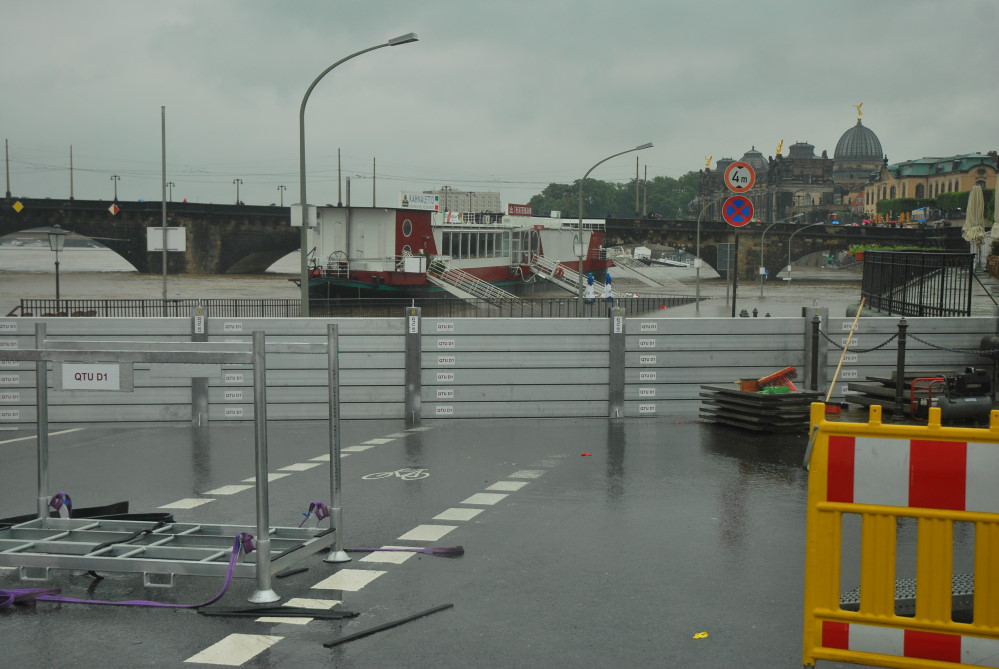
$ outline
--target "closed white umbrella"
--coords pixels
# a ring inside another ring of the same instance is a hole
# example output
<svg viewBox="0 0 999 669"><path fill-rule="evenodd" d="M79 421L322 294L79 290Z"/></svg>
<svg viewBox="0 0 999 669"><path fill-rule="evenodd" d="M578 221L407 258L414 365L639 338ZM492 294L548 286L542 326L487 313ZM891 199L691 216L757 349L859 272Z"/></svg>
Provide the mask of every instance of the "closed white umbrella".
<svg viewBox="0 0 999 669"><path fill-rule="evenodd" d="M981 246L985 238L984 197L982 188L977 185L970 192L966 213L966 219L962 231L962 237L974 245L977 263L980 267L980 258Z"/></svg>

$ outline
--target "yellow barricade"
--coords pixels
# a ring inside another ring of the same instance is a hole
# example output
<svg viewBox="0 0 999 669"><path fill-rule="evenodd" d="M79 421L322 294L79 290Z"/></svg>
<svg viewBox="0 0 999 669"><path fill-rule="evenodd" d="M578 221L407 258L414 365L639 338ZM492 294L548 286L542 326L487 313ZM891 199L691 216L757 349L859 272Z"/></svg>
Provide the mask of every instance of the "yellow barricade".
<svg viewBox="0 0 999 669"><path fill-rule="evenodd" d="M999 667L999 411L992 411L988 429L941 427L940 409L931 407L928 426L883 424L880 406L871 407L868 423L826 422L823 402L811 405L811 425L817 430L809 464L803 643L803 665L810 666L821 660L900 668ZM973 571L971 621L964 614L954 621L952 590L955 580L955 523L960 523L959 549L974 543L959 568ZM911 558L915 561L914 615L899 615L896 610L897 561ZM841 604L844 555L859 563L859 605ZM914 555L899 555L899 547L912 547L907 528L900 538L898 528L915 525ZM855 535L859 518L859 546L848 540Z"/></svg>

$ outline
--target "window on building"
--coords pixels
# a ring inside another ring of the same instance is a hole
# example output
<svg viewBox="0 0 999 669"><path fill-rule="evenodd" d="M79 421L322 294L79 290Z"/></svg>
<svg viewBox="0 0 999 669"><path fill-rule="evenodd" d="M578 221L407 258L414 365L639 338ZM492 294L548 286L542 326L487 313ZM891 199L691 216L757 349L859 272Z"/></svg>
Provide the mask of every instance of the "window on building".
<svg viewBox="0 0 999 669"><path fill-rule="evenodd" d="M890 189L890 199L896 199L897 195L896 194L896 186L892 186Z"/></svg>
<svg viewBox="0 0 999 669"><path fill-rule="evenodd" d="M915 198L923 198L925 195L925 189L923 184L917 184L915 188Z"/></svg>

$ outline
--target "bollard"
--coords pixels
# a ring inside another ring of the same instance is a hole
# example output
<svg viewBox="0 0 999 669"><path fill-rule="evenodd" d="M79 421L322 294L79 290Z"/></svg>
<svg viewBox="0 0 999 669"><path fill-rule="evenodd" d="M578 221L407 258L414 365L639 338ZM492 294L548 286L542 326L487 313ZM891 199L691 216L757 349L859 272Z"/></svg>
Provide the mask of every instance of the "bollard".
<svg viewBox="0 0 999 669"><path fill-rule="evenodd" d="M908 325L904 317L898 322L898 337L897 358L895 380L895 404L892 419L894 423L904 422L904 388L905 366L906 333Z"/></svg>

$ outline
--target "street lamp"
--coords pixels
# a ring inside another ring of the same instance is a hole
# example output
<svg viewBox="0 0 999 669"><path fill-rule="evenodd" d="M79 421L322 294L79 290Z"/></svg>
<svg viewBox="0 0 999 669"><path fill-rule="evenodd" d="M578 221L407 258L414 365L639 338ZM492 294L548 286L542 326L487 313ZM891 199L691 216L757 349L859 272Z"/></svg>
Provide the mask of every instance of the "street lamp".
<svg viewBox="0 0 999 669"><path fill-rule="evenodd" d="M236 197L235 204L238 205L240 204L239 191L240 186L243 182L241 178L237 178L232 181L236 188Z"/></svg>
<svg viewBox="0 0 999 669"><path fill-rule="evenodd" d="M56 299L58 301L60 297L59 266L59 252L63 250L65 239L67 232L57 224L48 232L48 239L50 248L55 254Z"/></svg>
<svg viewBox="0 0 999 669"><path fill-rule="evenodd" d="M114 185L114 202L116 202L118 198L117 193L117 183L121 177L116 174L110 177Z"/></svg>
<svg viewBox="0 0 999 669"><path fill-rule="evenodd" d="M789 238L788 256L787 273L788 273L787 280L791 281L791 258L793 237L799 232L808 228L825 225L823 223L813 223L799 228L792 233Z"/></svg>
<svg viewBox="0 0 999 669"><path fill-rule="evenodd" d="M312 83L307 90L303 98L300 110L300 204L302 209L300 263L301 303L301 314L304 318L309 316L308 245L308 223L305 156L305 127L304 122L306 105L312 91L322 78L339 65L349 60L368 52L388 46L396 46L418 41L416 33L409 33L393 38L384 43L358 51L336 62L323 71Z"/></svg>
<svg viewBox="0 0 999 669"><path fill-rule="evenodd" d="M775 222L768 226L761 234L760 249L760 262L759 266L760 284L760 297L764 297L764 278L765 274L764 255L764 241L765 235L770 228L779 223Z"/></svg>
<svg viewBox="0 0 999 669"><path fill-rule="evenodd" d="M170 181L166 184L169 190L169 201L172 202L172 192L173 188L176 184L174 182Z"/></svg>
<svg viewBox="0 0 999 669"><path fill-rule="evenodd" d="M577 317L582 317L584 311L583 307L584 301L583 276L584 245L583 240L583 184L585 180L594 169L603 163L611 159L624 154L653 147L652 142L641 145L631 149L616 153L601 160L590 168L579 183L578 208L578 245L577 249L578 257L577 313Z"/></svg>
<svg viewBox="0 0 999 669"><path fill-rule="evenodd" d="M277 189L279 193L280 201L280 206L283 207L283 193L286 189L286 186L282 185L278 185Z"/></svg>

